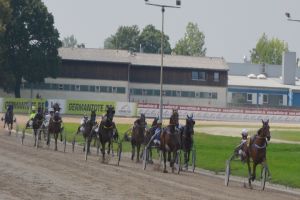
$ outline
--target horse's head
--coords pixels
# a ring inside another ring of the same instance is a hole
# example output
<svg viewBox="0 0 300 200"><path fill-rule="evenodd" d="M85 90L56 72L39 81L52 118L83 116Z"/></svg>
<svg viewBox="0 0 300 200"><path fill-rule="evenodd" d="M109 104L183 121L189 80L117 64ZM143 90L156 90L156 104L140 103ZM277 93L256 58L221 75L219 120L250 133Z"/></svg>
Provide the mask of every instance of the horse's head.
<svg viewBox="0 0 300 200"><path fill-rule="evenodd" d="M144 113L142 113L140 117L140 122L141 124L139 125L144 126L146 125L146 118Z"/></svg>
<svg viewBox="0 0 300 200"><path fill-rule="evenodd" d="M172 114L170 118L170 125L178 125L179 123L179 115L177 110L175 109L174 109Z"/></svg>
<svg viewBox="0 0 300 200"><path fill-rule="evenodd" d="M152 127L155 127L157 125L159 118L160 117L155 117L152 123Z"/></svg>
<svg viewBox="0 0 300 200"><path fill-rule="evenodd" d="M268 142L270 140L271 136L269 122L269 120L264 121L263 119L262 122L263 126L262 126L260 134L262 134L259 136L267 138Z"/></svg>
<svg viewBox="0 0 300 200"><path fill-rule="evenodd" d="M107 111L106 115L109 121L110 119L112 122L113 118L113 117L115 113L114 107L110 105L108 107L107 105L107 109L106 113Z"/></svg>
<svg viewBox="0 0 300 200"><path fill-rule="evenodd" d="M193 118L193 113L191 116L187 115L186 122L186 126L189 127L193 128L195 123L194 119Z"/></svg>

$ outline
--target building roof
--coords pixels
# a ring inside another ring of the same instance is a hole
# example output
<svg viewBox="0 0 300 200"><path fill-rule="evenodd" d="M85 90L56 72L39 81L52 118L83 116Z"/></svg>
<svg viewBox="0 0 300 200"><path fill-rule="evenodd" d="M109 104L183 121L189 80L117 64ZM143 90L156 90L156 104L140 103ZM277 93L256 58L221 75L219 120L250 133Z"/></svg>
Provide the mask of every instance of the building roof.
<svg viewBox="0 0 300 200"><path fill-rule="evenodd" d="M300 90L300 82L298 81L295 82L295 85L287 85L283 84L281 79L279 78L275 78L257 79L253 79L249 78L246 76L230 76L229 74L228 79L228 86L229 88L234 86L239 87L250 87L248 88L254 87L258 88L283 89L287 89Z"/></svg>
<svg viewBox="0 0 300 200"><path fill-rule="evenodd" d="M127 51L123 50L98 49L80 48L60 48L59 53L63 60L74 60L104 62L131 63L132 65L143 66L149 66L160 67L161 63L161 54L132 53L132 54ZM229 69L224 58L210 57L198 57L188 56L168 55L164 55L164 67L187 68L203 69L222 70L227 70Z"/></svg>

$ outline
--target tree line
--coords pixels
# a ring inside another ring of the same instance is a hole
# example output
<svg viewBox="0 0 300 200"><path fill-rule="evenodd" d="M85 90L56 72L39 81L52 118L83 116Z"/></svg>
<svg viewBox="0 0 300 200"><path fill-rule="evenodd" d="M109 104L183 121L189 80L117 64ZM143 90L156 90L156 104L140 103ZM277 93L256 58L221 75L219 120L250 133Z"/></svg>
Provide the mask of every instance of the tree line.
<svg viewBox="0 0 300 200"><path fill-rule="evenodd" d="M9 92L14 92L16 97L20 97L20 90L22 82L25 81L30 84L42 83L46 77L56 78L59 74L61 59L58 54L58 50L61 46L77 48L85 48L84 43L78 43L74 35L65 38L60 40L58 31L54 26L54 18L52 14L48 12L47 8L41 0L0 0L0 87ZM109 49L122 49L130 51L141 51L145 53L161 53L161 31L157 29L152 25L148 25L141 30L136 24L132 26L120 26L115 33L108 37L104 42L104 48ZM177 41L175 46L172 50L168 35L164 35L164 53L169 54L193 56L206 56L205 40L205 36L196 23L188 22L184 35L181 39ZM251 62L255 63L276 64L281 64L282 60L282 53L288 50L288 44L277 38L273 38L269 39L264 33L250 52L251 56Z"/></svg>

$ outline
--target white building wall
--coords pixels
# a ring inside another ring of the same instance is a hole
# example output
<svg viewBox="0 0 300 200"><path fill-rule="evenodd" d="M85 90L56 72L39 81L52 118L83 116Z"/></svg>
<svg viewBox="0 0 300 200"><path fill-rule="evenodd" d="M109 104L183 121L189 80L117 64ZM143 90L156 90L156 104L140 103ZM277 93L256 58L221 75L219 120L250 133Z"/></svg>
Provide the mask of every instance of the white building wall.
<svg viewBox="0 0 300 200"><path fill-rule="evenodd" d="M283 105L286 106L288 105L288 96L287 95L283 95Z"/></svg>

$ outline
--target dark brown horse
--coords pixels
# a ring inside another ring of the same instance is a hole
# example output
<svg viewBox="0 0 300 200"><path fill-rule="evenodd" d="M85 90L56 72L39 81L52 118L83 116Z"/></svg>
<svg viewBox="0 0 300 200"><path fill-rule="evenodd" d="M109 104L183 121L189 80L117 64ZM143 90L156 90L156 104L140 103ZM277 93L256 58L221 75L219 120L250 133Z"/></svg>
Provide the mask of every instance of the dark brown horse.
<svg viewBox="0 0 300 200"><path fill-rule="evenodd" d="M178 130L179 120L178 110L173 110L173 113L170 119L169 125L163 129L160 140L160 150L162 151L164 163L164 168L163 173L167 173L166 167L166 163L167 159L166 154L168 151L169 155L170 165L172 169L172 172L174 172L174 164L178 154L178 149L179 151L181 146L180 141L180 131ZM173 154L172 159L171 157L171 153Z"/></svg>
<svg viewBox="0 0 300 200"><path fill-rule="evenodd" d="M77 130L76 134L74 135L73 142L73 152L74 150L74 145L76 141L76 138L78 134L82 133L85 143L83 149L84 153L86 149L85 150L86 146L87 146L87 153L90 153L90 144L93 138L95 138L96 134L95 133L96 126L94 129L94 127L96 124L96 112L92 110L90 119L83 120L83 124L80 125ZM87 145L86 144L87 142Z"/></svg>
<svg viewBox="0 0 300 200"><path fill-rule="evenodd" d="M61 134L62 130L61 124L62 126L62 120L60 116L56 113L55 114L50 120L48 128L47 144L48 146L50 145L50 141L51 135L52 134L54 135L55 143L55 151L57 151L57 143L58 135ZM62 134L61 136L61 142L62 140Z"/></svg>
<svg viewBox="0 0 300 200"><path fill-rule="evenodd" d="M140 154L140 148L141 146L144 142L146 126L147 126L146 119L144 114L141 114L140 118L138 119L134 122L134 126L132 132L131 142L132 148L132 153L131 160L133 160L135 155L135 146L137 149L137 158L136 162L139 162Z"/></svg>
<svg viewBox="0 0 300 200"><path fill-rule="evenodd" d="M113 107L112 106L108 106L106 115L105 115L100 123L98 134L99 136L99 143L101 144L102 162L106 161L105 160L105 147L107 142L108 144L108 149L107 154L110 154L111 147L113 139L117 140L118 138L118 133L114 122L113 121L113 117L115 113L115 111Z"/></svg>
<svg viewBox="0 0 300 200"><path fill-rule="evenodd" d="M154 145L153 141L154 139L153 137L155 133L155 131L157 128L157 126L159 118L157 117L155 117L150 128L146 130L145 134L144 143L145 149L146 147L149 151L149 155L146 156L148 157L144 159L147 159L147 162L152 164L153 163L152 158L152 148Z"/></svg>
<svg viewBox="0 0 300 200"><path fill-rule="evenodd" d="M266 121L262 120L263 127L258 130L257 134L251 137L249 147L248 146L249 151L246 153L249 177L249 184L251 187L251 180L254 181L256 177L256 168L258 164L261 164L266 166L266 156L267 140L269 141L271 137L269 124L269 120ZM253 171L251 176L250 158L252 159L253 163Z"/></svg>
<svg viewBox="0 0 300 200"><path fill-rule="evenodd" d="M186 124L183 128L182 134L181 137L182 149L184 153L184 166L186 170L188 169L188 165L190 157L190 154L193 144L194 126L195 122L193 118L193 116L189 116L187 115L186 122Z"/></svg>
<svg viewBox="0 0 300 200"><path fill-rule="evenodd" d="M32 126L34 134L34 142L35 140L34 146L38 145L37 144L36 141L37 143L37 136L39 140L40 139L41 131L42 131L42 127L44 119L44 117L42 113L43 112L38 112L33 119L32 124Z"/></svg>
<svg viewBox="0 0 300 200"><path fill-rule="evenodd" d="M10 129L9 134L10 134L13 127L13 123L15 122L14 117L13 111L12 109L8 109L5 114L4 118L2 116L1 120L3 121L4 120L4 129L6 124L7 124L9 131Z"/></svg>

